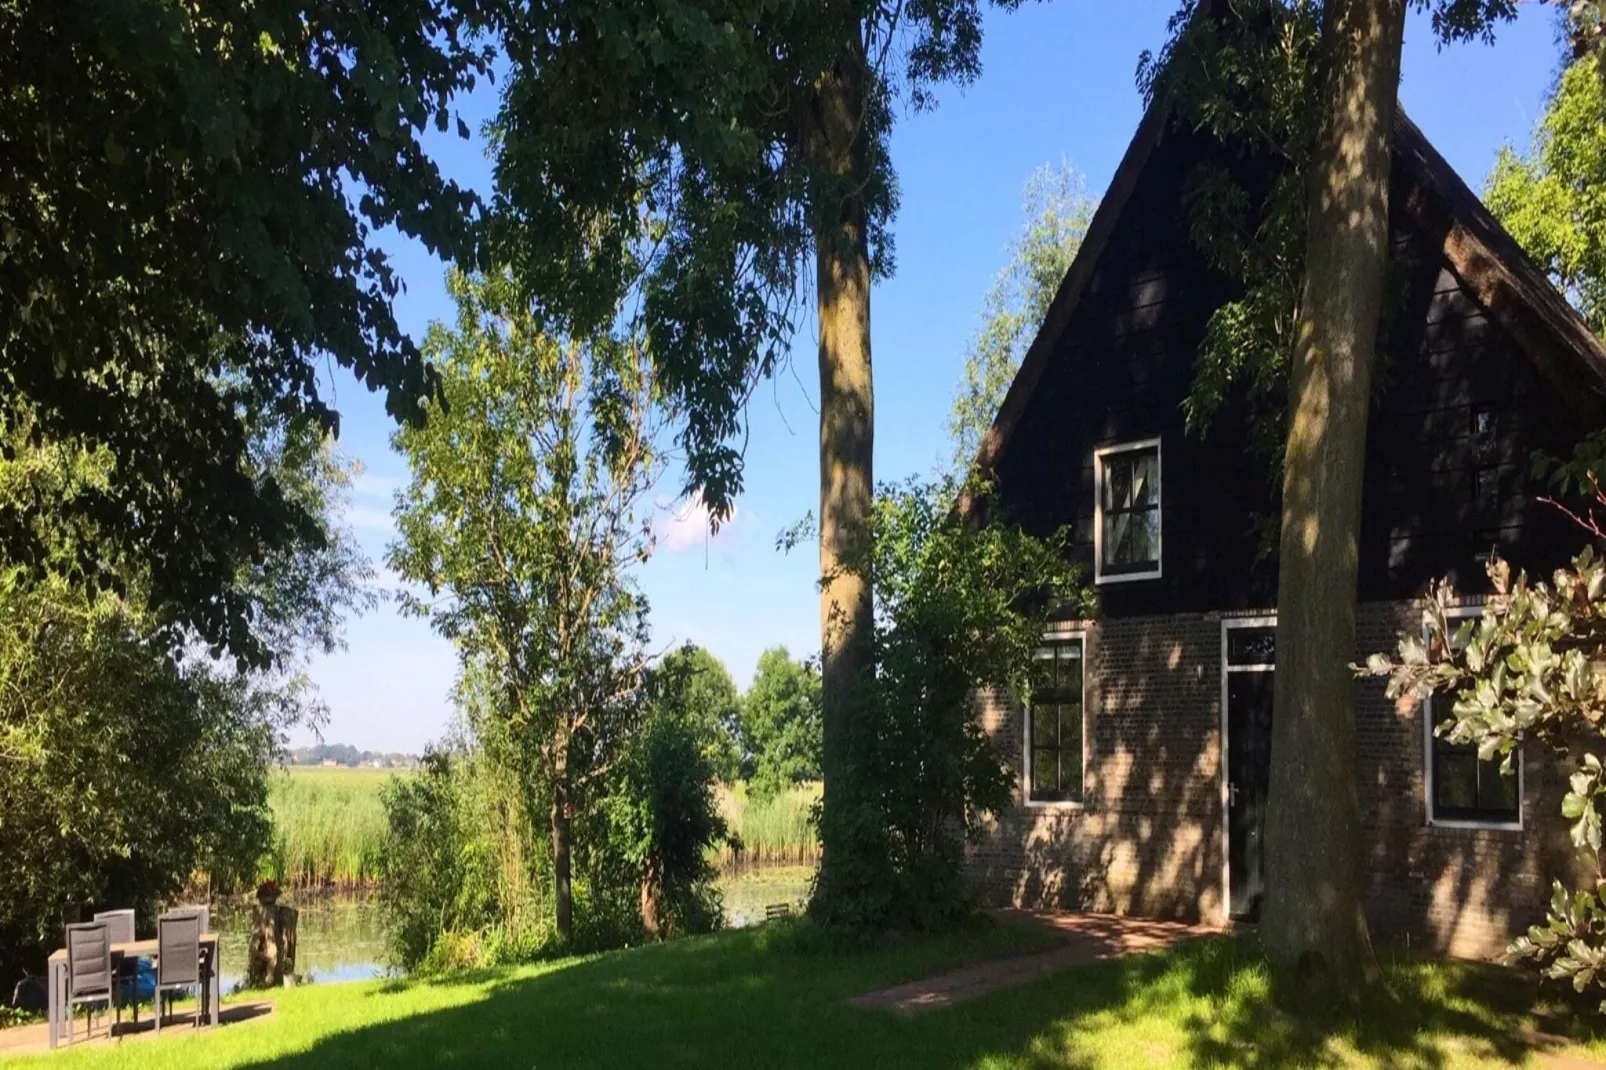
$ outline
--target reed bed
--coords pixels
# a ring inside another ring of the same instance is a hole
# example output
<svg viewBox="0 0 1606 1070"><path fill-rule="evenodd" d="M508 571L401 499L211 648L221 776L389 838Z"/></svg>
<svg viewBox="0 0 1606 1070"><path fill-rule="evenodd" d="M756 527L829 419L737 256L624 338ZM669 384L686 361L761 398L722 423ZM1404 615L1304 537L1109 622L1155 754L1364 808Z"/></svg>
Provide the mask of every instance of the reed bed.
<svg viewBox="0 0 1606 1070"><path fill-rule="evenodd" d="M719 810L729 826L738 836L743 848L739 853L726 844L718 851L717 865L729 871L759 865L783 864L812 865L818 862L820 853L817 834L811 813L822 792L818 782L800 785L762 802L750 800L745 784L717 787Z"/></svg>
<svg viewBox="0 0 1606 1070"><path fill-rule="evenodd" d="M262 873L294 888L325 887L353 889L376 885L379 879L379 856L388 824L380 793L382 787L394 773L390 770L335 767L292 767L275 776L269 795L274 827L272 851Z"/></svg>

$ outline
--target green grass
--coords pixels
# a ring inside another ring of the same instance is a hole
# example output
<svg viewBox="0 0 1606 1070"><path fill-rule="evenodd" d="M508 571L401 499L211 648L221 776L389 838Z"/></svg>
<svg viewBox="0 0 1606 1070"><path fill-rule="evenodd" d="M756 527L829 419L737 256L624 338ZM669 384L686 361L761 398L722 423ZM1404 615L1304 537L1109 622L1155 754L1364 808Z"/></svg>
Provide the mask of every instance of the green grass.
<svg viewBox="0 0 1606 1070"><path fill-rule="evenodd" d="M776 863L811 864L818 860L819 852L817 835L811 820L811 811L821 792L820 784L812 783L796 787L761 803L749 800L746 784L738 784L731 788L720 786L717 791L719 809L728 824L740 837L744 849L739 859L728 846L722 850L719 863L724 866Z"/></svg>
<svg viewBox="0 0 1606 1070"><path fill-rule="evenodd" d="M1492 968L1394 961L1360 1013L1326 1015L1320 1022L1294 1018L1271 1010L1265 972L1248 942L1216 937L1163 953L1062 972L1040 981L913 1018L851 1007L845 1000L857 993L973 961L1040 946L1045 935L1008 926L857 951L812 947L804 926L773 926L583 959L438 981L314 987L279 993L274 1017L193 1036L58 1053L49 1065L71 1068L272 1067L295 1070L329 1067L639 1067L656 1070L684 1067L905 1067L1046 1070L1053 1068L1363 1066L1443 1068L1522 1065L1532 1054L1522 1039L1533 1009L1530 988L1522 975Z"/></svg>
<svg viewBox="0 0 1606 1070"><path fill-rule="evenodd" d="M269 791L275 842L264 876L274 876L288 885L358 887L377 881L379 853L386 832L386 818L379 790L397 772L382 769L331 767L294 767L275 774Z"/></svg>

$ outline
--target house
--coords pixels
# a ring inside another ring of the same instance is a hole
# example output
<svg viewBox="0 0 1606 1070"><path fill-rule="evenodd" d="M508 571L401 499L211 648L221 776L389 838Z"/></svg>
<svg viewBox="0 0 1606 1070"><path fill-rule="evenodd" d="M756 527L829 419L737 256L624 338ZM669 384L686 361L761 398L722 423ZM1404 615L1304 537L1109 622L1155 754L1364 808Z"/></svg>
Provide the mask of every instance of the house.
<svg viewBox="0 0 1606 1070"><path fill-rule="evenodd" d="M1263 889L1261 834L1269 766L1277 581L1254 521L1272 505L1266 462L1252 453L1244 414L1222 413L1202 437L1184 430L1182 406L1207 319L1234 287L1207 264L1188 237L1182 190L1189 164L1213 146L1151 108L1124 158L991 430L977 463L994 476L1002 515L1039 535L1072 524L1075 554L1096 586L1097 619L1058 621L1045 639L1032 709L983 695L978 716L1016 773L1015 803L992 820L966 861L971 882L995 904L1220 920L1256 917ZM1359 565L1357 662L1420 624L1415 602L1437 576L1453 576L1467 613L1477 613L1490 548L1537 575L1567 561L1583 538L1555 509L1537 502L1529 461L1535 449L1563 455L1606 414L1606 349L1403 113L1396 128L1391 201L1392 252L1399 285L1380 333L1378 381L1369 427ZM1551 879L1571 866L1572 853L1558 810L1565 777L1538 747L1526 748L1515 780L1431 735L1432 709L1386 702L1381 681L1358 681L1358 757L1368 915L1378 938L1454 954L1489 955L1542 914Z"/></svg>

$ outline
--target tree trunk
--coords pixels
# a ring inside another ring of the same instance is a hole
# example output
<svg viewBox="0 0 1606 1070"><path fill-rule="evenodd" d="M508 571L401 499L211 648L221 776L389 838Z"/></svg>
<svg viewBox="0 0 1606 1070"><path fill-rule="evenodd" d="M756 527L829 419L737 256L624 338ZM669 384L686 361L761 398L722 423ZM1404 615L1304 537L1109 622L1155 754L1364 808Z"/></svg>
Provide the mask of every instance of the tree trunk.
<svg viewBox="0 0 1606 1070"><path fill-rule="evenodd" d="M872 590L868 556L873 490L873 397L870 337L870 271L864 204L856 189L863 180L861 131L866 83L862 59L851 52L819 83L809 147L813 167L827 176L828 202L815 204L820 388L820 623L821 629L824 808L821 886L832 884L831 811L849 802L842 797L844 751L859 684L869 668Z"/></svg>
<svg viewBox="0 0 1606 1070"><path fill-rule="evenodd" d="M1322 17L1323 123L1310 167L1307 255L1290 384L1291 417L1284 468L1274 712L1266 840L1266 900L1259 934L1269 959L1303 988L1353 994L1377 969L1360 901L1361 863L1355 746L1355 681L1348 667L1354 656L1358 537L1371 377L1388 252L1388 185L1406 0L1329 0Z"/></svg>
<svg viewBox="0 0 1606 1070"><path fill-rule="evenodd" d="M553 793L550 821L553 857L555 923L560 944L567 946L572 939L571 826L572 818L567 770L567 750L565 742L560 741L557 747L554 764Z"/></svg>

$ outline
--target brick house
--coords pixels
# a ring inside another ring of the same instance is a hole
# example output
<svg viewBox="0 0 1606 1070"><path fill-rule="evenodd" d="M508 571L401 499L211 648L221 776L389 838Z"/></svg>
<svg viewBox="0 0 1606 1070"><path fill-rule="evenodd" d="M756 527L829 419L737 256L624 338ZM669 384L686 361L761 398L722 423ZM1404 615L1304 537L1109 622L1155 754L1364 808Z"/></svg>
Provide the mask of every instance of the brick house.
<svg viewBox="0 0 1606 1070"><path fill-rule="evenodd" d="M1183 192L1189 165L1213 146L1152 110L1136 133L981 451L978 463L995 478L1003 516L1041 534L1072 524L1075 555L1096 585L1097 619L1056 623L1045 640L1033 710L983 695L979 717L1017 774L1014 806L994 818L967 860L970 879L992 903L1218 920L1256 917L1263 887L1260 857L1272 706L1276 572L1252 523L1272 507L1266 464L1251 454L1245 413L1221 412L1203 437L1185 432L1181 407L1208 317L1234 290L1200 255L1187 234ZM1606 413L1606 350L1412 123L1402 115L1396 133L1390 212L1396 286L1380 336L1378 383L1369 433L1359 565L1357 661L1418 624L1413 602L1436 576L1452 576L1470 613L1486 586L1481 562L1491 548L1540 575L1575 553L1582 538L1556 510L1536 502L1528 462L1535 449L1562 455ZM1551 879L1572 863L1558 808L1565 776L1536 746L1524 754L1515 780L1430 735L1431 709L1393 707L1378 681L1357 682L1359 771L1369 917L1378 938L1464 956L1491 954L1541 913Z"/></svg>

